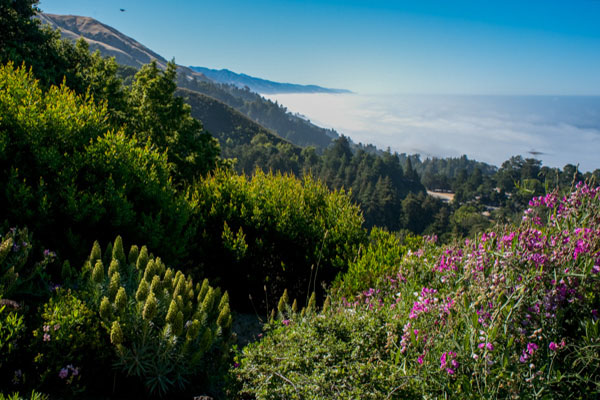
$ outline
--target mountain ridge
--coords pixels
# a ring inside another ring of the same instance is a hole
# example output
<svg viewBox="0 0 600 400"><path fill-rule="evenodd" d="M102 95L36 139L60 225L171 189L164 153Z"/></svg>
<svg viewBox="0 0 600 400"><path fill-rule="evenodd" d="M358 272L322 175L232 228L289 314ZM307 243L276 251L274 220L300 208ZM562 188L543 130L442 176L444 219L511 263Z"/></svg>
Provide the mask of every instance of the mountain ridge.
<svg viewBox="0 0 600 400"><path fill-rule="evenodd" d="M237 73L227 69L221 69L219 70L196 66L189 66L190 69L203 74L214 81L221 83L234 85L240 88L248 87L251 90L263 94L290 93L352 93L351 91L344 89L327 88L316 85L304 85L298 84L277 82L261 78L255 77L242 73Z"/></svg>

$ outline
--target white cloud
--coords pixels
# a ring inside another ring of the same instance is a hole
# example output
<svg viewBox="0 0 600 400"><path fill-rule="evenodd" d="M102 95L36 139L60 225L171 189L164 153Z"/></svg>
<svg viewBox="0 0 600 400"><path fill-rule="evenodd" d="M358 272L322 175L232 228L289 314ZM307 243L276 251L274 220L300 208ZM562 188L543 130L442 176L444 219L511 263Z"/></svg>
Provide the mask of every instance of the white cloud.
<svg viewBox="0 0 600 400"><path fill-rule="evenodd" d="M370 143L384 149L389 146L393 151L409 153L419 152L425 156L445 157L466 154L470 158L498 165L513 155L531 156L527 153L533 150L545 153L539 157L547 166L562 167L567 163L580 164L581 170L593 170L600 167L598 155L600 151L600 97L583 98L453 96L365 96L354 94L281 94L265 96L286 106L291 112L300 112L317 125L332 128L352 138L355 142Z"/></svg>

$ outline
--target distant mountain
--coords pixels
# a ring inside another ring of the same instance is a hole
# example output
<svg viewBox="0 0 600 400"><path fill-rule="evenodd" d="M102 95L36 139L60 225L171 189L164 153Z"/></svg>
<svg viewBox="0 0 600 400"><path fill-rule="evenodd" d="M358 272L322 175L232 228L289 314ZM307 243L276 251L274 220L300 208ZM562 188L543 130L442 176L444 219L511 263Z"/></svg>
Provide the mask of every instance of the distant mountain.
<svg viewBox="0 0 600 400"><path fill-rule="evenodd" d="M289 112L283 107L264 98L247 88L241 88L237 85L217 82L210 79L202 73L183 66L178 66L177 83L179 87L200 93L206 96L185 96L192 100L192 113L199 115L194 109L210 99L211 104L205 104L204 110L210 109L225 113L232 108L257 124L298 146L313 146L319 149L327 148L338 135L335 131L319 127ZM155 60L160 67L164 68L167 62L164 58L135 40L108 26L92 18L68 15L39 14L40 20L55 29L60 29L62 37L75 41L81 37L87 41L92 51L99 50L104 57L115 57L118 64L128 67L138 69L143 65ZM230 107L218 107L213 103L214 99ZM219 130L217 135L224 139L226 132ZM131 79L134 71L125 71ZM250 130L254 132L260 131L254 127ZM235 120L238 116L232 116L230 120ZM271 135L266 138L271 139L275 136ZM206 113L204 118L211 118ZM211 126L213 121L206 126Z"/></svg>
<svg viewBox="0 0 600 400"><path fill-rule="evenodd" d="M226 69L218 70L195 66L190 66L189 68L206 76L216 82L233 85L242 88L248 87L251 90L263 94L288 93L352 93L344 89L334 89L326 88L315 85L303 85L287 83L281 83L254 77L244 74L239 74Z"/></svg>

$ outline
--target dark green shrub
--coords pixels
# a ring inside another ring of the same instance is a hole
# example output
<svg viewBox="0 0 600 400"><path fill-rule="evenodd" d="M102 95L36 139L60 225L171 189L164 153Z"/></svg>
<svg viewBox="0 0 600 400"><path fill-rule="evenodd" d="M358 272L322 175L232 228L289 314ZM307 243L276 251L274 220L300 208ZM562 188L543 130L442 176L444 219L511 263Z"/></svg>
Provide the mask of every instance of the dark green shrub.
<svg viewBox="0 0 600 400"><path fill-rule="evenodd" d="M17 372L19 368L15 368L17 364L17 359L22 355L24 342L24 338L26 331L23 315L12 309L15 305L6 301L5 299L0 298L0 386L7 387L11 383L17 384L19 383L22 372Z"/></svg>
<svg viewBox="0 0 600 400"><path fill-rule="evenodd" d="M171 181L171 168L167 154L160 151L146 138L142 141L111 126L106 103L96 104L91 96L77 94L65 86L51 86L47 91L43 91L33 74L24 67L15 68L12 63L0 66L0 185L0 206L6 218L13 223L30 228L36 235L37 240L56 251L60 255L78 261L85 258L85 250L94 239L111 240L116 230L156 248L161 246L163 256L170 260L183 258L196 227L189 222L190 207L182 194L178 193Z"/></svg>
<svg viewBox="0 0 600 400"><path fill-rule="evenodd" d="M265 286L271 307L276 307L277 295L288 289L291 297L302 298L314 290L320 291L322 282L330 283L355 255L359 244L363 243L366 233L361 227L362 219L358 206L354 205L343 191L330 192L323 184L309 177L300 180L291 175L257 172L250 178L227 171L218 171L197 183L191 198L198 226L202 229L196 243L198 247L196 259L204 262L202 272L230 291L233 303L238 307L249 309L248 295L252 296L256 306L265 302Z"/></svg>

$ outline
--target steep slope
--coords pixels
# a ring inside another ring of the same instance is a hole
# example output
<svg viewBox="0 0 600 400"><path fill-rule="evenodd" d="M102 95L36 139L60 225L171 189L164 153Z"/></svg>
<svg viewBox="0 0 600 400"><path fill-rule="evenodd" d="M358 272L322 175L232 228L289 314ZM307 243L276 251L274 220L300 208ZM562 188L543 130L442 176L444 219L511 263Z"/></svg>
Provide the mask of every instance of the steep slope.
<svg viewBox="0 0 600 400"><path fill-rule="evenodd" d="M233 108L252 120L293 143L300 146L314 146L319 149L323 149L330 145L333 138L339 137L337 132L319 127L288 112L284 107L265 99L258 94L236 86L213 82L203 74L192 70L186 67L178 66L178 85L183 88L193 90L218 100ZM92 50L99 50L103 56L115 57L118 63L136 68L153 60L160 66L164 68L166 60L162 57L133 39L110 27L94 19L87 17L71 16L48 14L40 14L39 18L45 23L56 29L60 29L63 37L72 40L82 37L88 42Z"/></svg>
<svg viewBox="0 0 600 400"><path fill-rule="evenodd" d="M201 93L184 88L180 88L176 91L176 95L184 98L191 107L192 111L192 116L202 122L205 129L219 139L222 143L230 139L230 143L237 145L250 143L253 137L258 134L265 134L270 142L276 144L286 141L222 102Z"/></svg>
<svg viewBox="0 0 600 400"><path fill-rule="evenodd" d="M143 65L155 60L160 67L164 69L167 63L166 59L130 37L109 26L89 17L69 15L61 15L41 13L37 16L43 24L47 24L55 29L59 29L63 38L75 41L82 37L88 42L91 51L99 50L104 57L114 57L118 64L139 68ZM194 79L202 81L210 81L207 77L186 67L178 66L178 74L184 76L189 80Z"/></svg>
<svg viewBox="0 0 600 400"><path fill-rule="evenodd" d="M119 64L126 65L138 68L154 60L156 60L159 65L164 68L167 62L164 58L131 38L117 31L113 28L88 17L69 15L40 14L38 18L44 23L60 29L63 37L74 41L83 36L89 44L91 51L99 50L103 55L114 57Z"/></svg>
<svg viewBox="0 0 600 400"><path fill-rule="evenodd" d="M332 89L314 85L303 85L287 83L281 83L250 76L245 74L239 74L227 69L218 70L194 66L188 67L195 71L203 74L214 81L225 84L234 85L241 88L247 87L251 90L263 94L286 93L350 93L350 91L343 89Z"/></svg>

